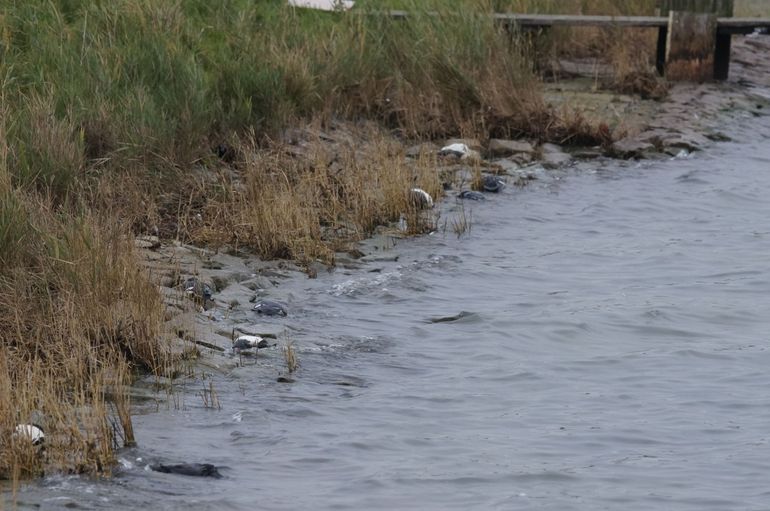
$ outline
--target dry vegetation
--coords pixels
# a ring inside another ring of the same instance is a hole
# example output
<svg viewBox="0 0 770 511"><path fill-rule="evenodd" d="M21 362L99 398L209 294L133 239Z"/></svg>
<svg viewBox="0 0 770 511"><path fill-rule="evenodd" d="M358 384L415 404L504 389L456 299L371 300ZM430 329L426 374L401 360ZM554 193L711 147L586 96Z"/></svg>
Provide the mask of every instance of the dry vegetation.
<svg viewBox="0 0 770 511"><path fill-rule="evenodd" d="M343 249L346 243L369 235L377 226L398 220L401 214L405 214L413 234L421 232L425 225L418 207L410 200L409 189L413 186L421 187L437 198L443 192L436 172L435 157L427 157L407 165L401 144L375 127L365 124L352 127L329 128L337 142L332 142L327 134L323 141L316 130L295 131L302 140L294 145L275 144L269 149L263 149L251 144L240 145L241 159L229 182L219 187L220 194L209 193L203 212L201 225L190 229L191 235L196 242L212 245L245 246L267 258L287 258L307 263L316 260L332 263L335 250Z"/></svg>
<svg viewBox="0 0 770 511"><path fill-rule="evenodd" d="M446 3L392 2L416 12L407 22L366 14L367 2L360 2L364 14L347 16L289 10L281 0L187 0L9 1L0 6L0 387L0 479L54 471L108 473L116 445L133 441L125 389L135 369L163 372L171 362L161 338L163 304L132 252L131 235L150 232L200 243L250 249L265 257L331 261L343 242L367 236L378 225L398 220L403 213L413 234L424 229L424 219L407 192L416 185L438 198L442 190L431 156L406 165L400 140L457 136L519 136L562 143L602 143L610 137L606 126L590 126L577 111L553 111L543 100L526 42L494 25L484 14L490 10L588 12L620 12L628 2L497 1L469 0L447 9ZM40 411L45 418L46 450L12 438L12 430ZM310 126L289 144L291 126ZM465 217L452 227L459 236L469 228ZM627 50L618 51L617 60L631 60ZM324 138L323 132L336 132L334 144ZM425 16L424 10L438 8L439 16ZM338 129L343 119L355 132ZM597 34L596 49L608 43Z"/></svg>

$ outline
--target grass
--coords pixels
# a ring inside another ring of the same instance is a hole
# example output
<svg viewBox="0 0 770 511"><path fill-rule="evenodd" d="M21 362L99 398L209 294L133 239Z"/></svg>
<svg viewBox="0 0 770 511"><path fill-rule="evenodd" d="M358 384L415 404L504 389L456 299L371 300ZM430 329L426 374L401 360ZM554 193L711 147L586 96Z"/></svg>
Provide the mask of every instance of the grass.
<svg viewBox="0 0 770 511"><path fill-rule="evenodd" d="M288 374L295 372L299 368L299 363L296 355L296 351L291 341L288 341L282 348L282 350Z"/></svg>
<svg viewBox="0 0 770 511"><path fill-rule="evenodd" d="M459 211L452 220L451 223L452 230L458 238L462 237L465 234L470 233L472 225L472 211L466 213L465 204L461 202Z"/></svg>
<svg viewBox="0 0 770 511"><path fill-rule="evenodd" d="M172 362L162 338L163 303L135 256L131 236L144 232L223 248L248 249L264 257L333 262L335 251L403 215L412 235L422 232L436 222L410 202L409 189L418 186L438 199L442 191L433 154L407 161L402 148L406 141L450 137L518 137L575 144L607 142L607 127L590 125L576 110L555 110L544 101L529 40L496 27L485 14L493 10L622 13L628 3L608 0L575 1L465 0L459 3L361 0L354 15L294 11L281 0L165 1L11 0L0 5L0 389L0 478L14 479L53 471L96 474L109 473L117 446L134 442L126 387L137 369L163 373ZM39 413L45 417L47 442L44 454L27 444L7 441L16 425ZM405 22L367 13L388 7L409 9L415 15ZM471 226L464 213L452 227L459 236ZM213 389L203 390L204 404L219 406ZM609 40L597 33L592 51L599 51ZM287 368L297 367L292 347L287 346ZM632 9L645 10L650 1L636 0Z"/></svg>
<svg viewBox="0 0 770 511"><path fill-rule="evenodd" d="M46 443L45 456L31 456L32 446L22 441L0 443L0 476L16 478L51 471L98 473L109 472L119 437L129 444L132 439L130 417L126 413L126 388L136 367L161 372L166 361L166 348L158 342L163 310L156 289L146 280L133 258L130 241L111 224L87 214L71 218L52 212L48 206L17 198L17 204L23 213L10 220L4 217L3 225L15 230L14 222L23 222L25 237L10 250L4 250L0 275L0 346L0 381L3 387L0 420L0 436L8 439L16 424L29 422L34 410L41 410L45 419Z"/></svg>

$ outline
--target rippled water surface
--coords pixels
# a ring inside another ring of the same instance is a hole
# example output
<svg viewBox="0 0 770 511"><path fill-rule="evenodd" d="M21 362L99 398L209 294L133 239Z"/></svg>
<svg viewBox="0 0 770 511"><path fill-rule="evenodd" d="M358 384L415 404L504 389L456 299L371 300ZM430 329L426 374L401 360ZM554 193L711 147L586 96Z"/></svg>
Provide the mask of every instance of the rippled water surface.
<svg viewBox="0 0 770 511"><path fill-rule="evenodd" d="M542 178L523 190L511 187L483 203L472 203L472 231L459 239L450 232L399 242L388 253L399 259L288 282L294 296L285 323L297 347L301 368L293 384L275 383L280 356L262 358L228 374L212 374L222 410L205 409L195 385L156 412L145 412L134 419L140 448L122 453L124 468L110 481L55 477L25 488L19 504L55 508L238 509L550 509L554 510L637 509L697 510L766 509L770 506L770 391L768 318L770 277L770 121L761 119L730 134L751 141L723 143L691 158L642 163L592 162ZM223 467L221 480L190 478L146 471L146 460L209 462ZM446 219L458 213L451 198L443 206Z"/></svg>

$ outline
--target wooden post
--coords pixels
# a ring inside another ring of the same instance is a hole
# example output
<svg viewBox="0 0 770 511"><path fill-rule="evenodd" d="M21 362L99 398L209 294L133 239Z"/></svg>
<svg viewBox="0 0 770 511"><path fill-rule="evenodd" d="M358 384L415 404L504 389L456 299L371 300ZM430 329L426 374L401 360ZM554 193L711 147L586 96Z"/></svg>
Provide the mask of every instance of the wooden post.
<svg viewBox="0 0 770 511"><path fill-rule="evenodd" d="M734 0L661 0L660 5L660 14L664 16L668 15L670 11L685 11L697 13L708 13L716 15L718 17L732 17L734 9ZM724 80L728 78L731 43L731 34L716 34L713 61L713 78L717 80Z"/></svg>
<svg viewBox="0 0 770 511"><path fill-rule="evenodd" d="M666 55L668 27L667 26L663 26L658 29L658 36L656 52L656 70L660 76L664 76L665 72Z"/></svg>
<svg viewBox="0 0 770 511"><path fill-rule="evenodd" d="M713 77L716 28L716 16L712 14L705 14L677 11L670 11L666 61L666 77L671 80L705 81Z"/></svg>
<svg viewBox="0 0 770 511"><path fill-rule="evenodd" d="M715 80L725 80L728 78L729 70L731 43L731 34L718 34L716 36L716 40L714 58L714 65L713 76Z"/></svg>

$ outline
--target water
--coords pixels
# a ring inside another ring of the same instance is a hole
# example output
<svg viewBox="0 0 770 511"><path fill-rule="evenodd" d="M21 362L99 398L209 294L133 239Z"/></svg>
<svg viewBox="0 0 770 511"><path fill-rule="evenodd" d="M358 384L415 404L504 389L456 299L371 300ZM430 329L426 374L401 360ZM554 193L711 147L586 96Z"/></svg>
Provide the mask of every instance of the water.
<svg viewBox="0 0 770 511"><path fill-rule="evenodd" d="M302 366L293 384L276 383L281 357L275 353L227 374L211 375L223 408L205 409L194 384L171 405L135 417L139 448L121 453L124 466L112 481L96 481L75 477L52 477L24 488L19 507L109 509L352 509L548 509L552 510L639 509L695 510L768 509L767 475L770 471L770 385L767 319L770 284L770 144L770 119L758 119L749 128L736 127L732 134L749 142L721 144L691 158L642 163L584 163L577 169L555 172L523 189L511 189L473 207L471 233L458 239L450 232L399 242L393 251L400 259L287 283L293 290L290 318L276 320L290 327ZM152 460L208 462L222 466L223 480L201 479L150 472L144 468ZM445 215L457 214L451 199L444 205ZM431 322L466 312L455 321Z"/></svg>

